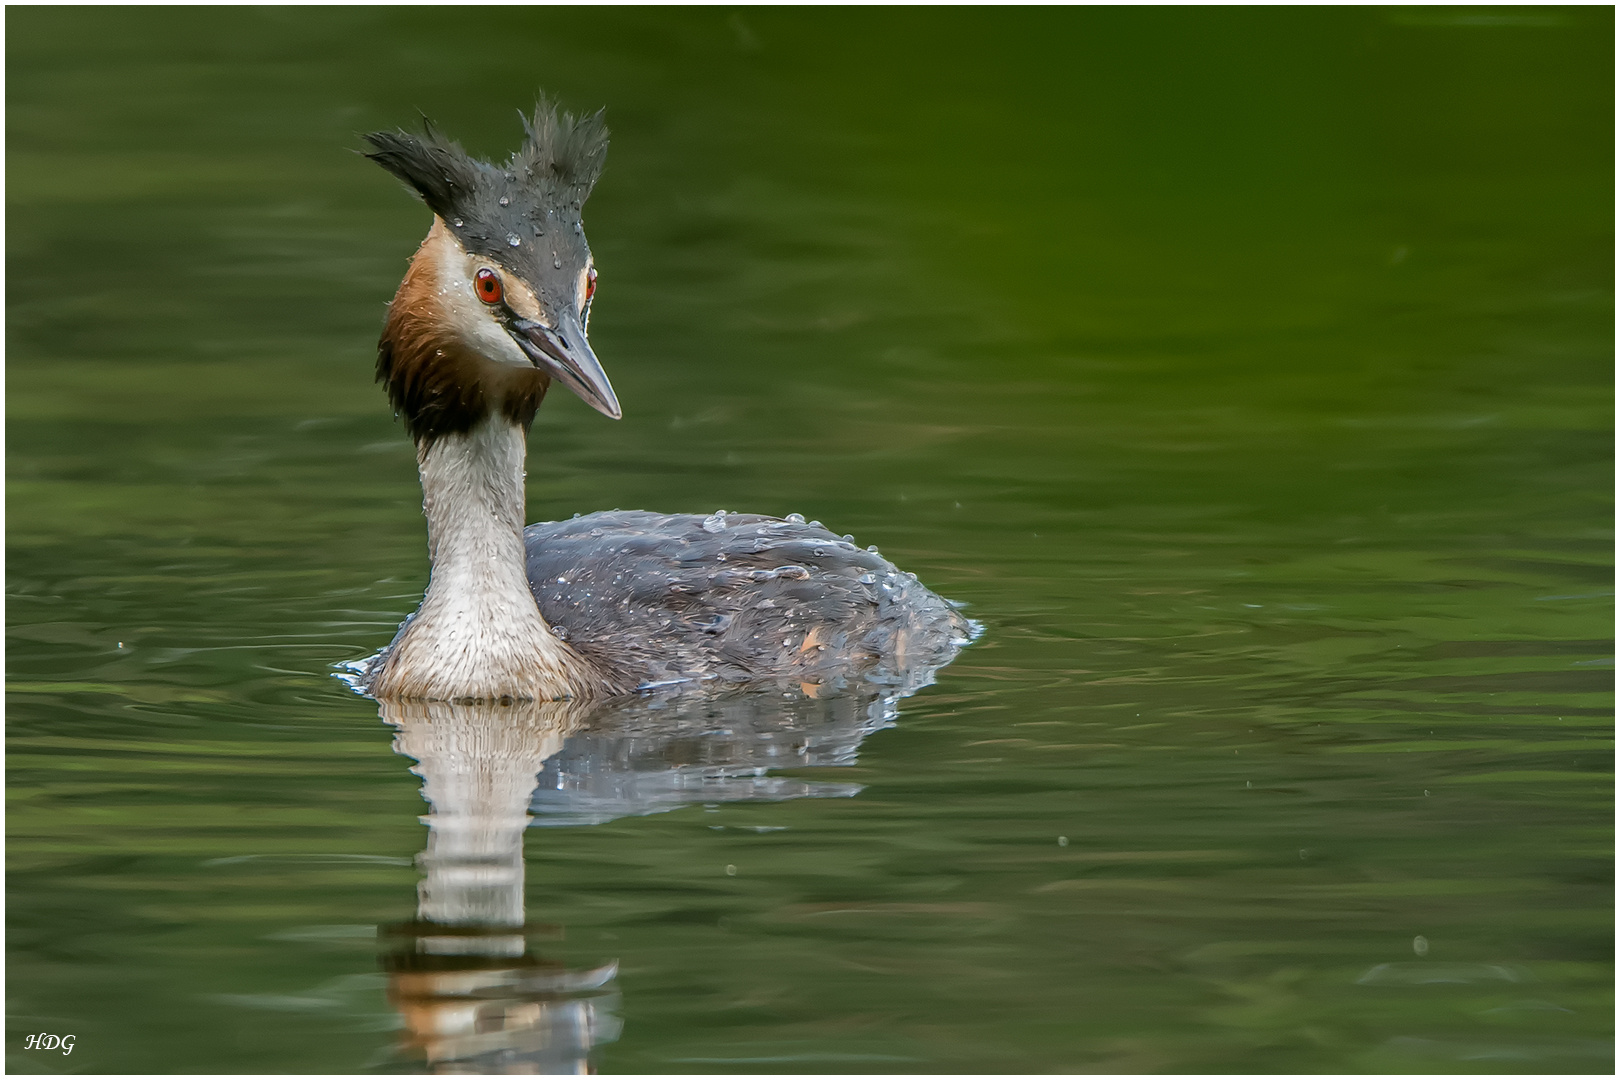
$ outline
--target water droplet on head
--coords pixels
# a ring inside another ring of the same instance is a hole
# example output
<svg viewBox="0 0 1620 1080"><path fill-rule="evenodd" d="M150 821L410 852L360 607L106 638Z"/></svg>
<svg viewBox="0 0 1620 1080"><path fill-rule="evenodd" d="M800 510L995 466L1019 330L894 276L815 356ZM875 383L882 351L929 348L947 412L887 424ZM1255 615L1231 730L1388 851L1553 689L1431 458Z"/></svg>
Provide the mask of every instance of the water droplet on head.
<svg viewBox="0 0 1620 1080"><path fill-rule="evenodd" d="M521 245L521 239L514 233L507 235L506 240L509 246L515 248Z"/></svg>
<svg viewBox="0 0 1620 1080"><path fill-rule="evenodd" d="M804 524L806 520L801 514L795 513L790 513L785 520L791 523L798 524Z"/></svg>
<svg viewBox="0 0 1620 1080"><path fill-rule="evenodd" d="M724 531L726 527L726 511L718 510L701 521L701 526L704 531L712 534Z"/></svg>
<svg viewBox="0 0 1620 1080"><path fill-rule="evenodd" d="M560 269L562 265L560 259L554 258L553 264L555 269Z"/></svg>
<svg viewBox="0 0 1620 1080"><path fill-rule="evenodd" d="M551 627L551 631L559 640L567 640L568 636L566 628L559 624Z"/></svg>
<svg viewBox="0 0 1620 1080"><path fill-rule="evenodd" d="M510 198L504 195L499 198L498 202L500 206L505 207L510 205Z"/></svg>
<svg viewBox="0 0 1620 1080"><path fill-rule="evenodd" d="M461 218L452 218L452 224L456 227L461 227L465 224Z"/></svg>

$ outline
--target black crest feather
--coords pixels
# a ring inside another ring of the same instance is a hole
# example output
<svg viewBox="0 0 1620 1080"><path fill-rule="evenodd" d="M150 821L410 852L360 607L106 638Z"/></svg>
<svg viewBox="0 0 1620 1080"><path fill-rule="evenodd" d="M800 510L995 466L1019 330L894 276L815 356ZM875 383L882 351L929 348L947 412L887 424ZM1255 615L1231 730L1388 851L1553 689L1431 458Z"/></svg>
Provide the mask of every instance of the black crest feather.
<svg viewBox="0 0 1620 1080"><path fill-rule="evenodd" d="M578 118L567 112L559 114L557 107L542 95L537 103L533 116L522 118L528 138L508 164L508 170L527 176L552 178L554 182L579 189L581 199L587 196L599 177L604 164L608 143L608 133L603 110Z"/></svg>
<svg viewBox="0 0 1620 1080"><path fill-rule="evenodd" d="M424 116L421 136L403 131L370 133L364 136L375 151L365 155L414 189L435 213L448 219L459 203L466 200L480 185L493 179L481 174L491 171L491 166L470 157L457 142L446 139Z"/></svg>

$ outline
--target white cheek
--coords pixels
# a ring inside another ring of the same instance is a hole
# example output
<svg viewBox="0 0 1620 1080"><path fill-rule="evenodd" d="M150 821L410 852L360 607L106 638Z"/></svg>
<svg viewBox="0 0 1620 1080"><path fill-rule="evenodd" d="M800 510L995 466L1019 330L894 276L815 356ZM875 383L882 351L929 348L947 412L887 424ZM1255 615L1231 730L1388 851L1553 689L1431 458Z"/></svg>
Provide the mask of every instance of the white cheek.
<svg viewBox="0 0 1620 1080"><path fill-rule="evenodd" d="M473 295L470 283L458 282L440 289L442 309L457 335L489 360L521 367L533 367L532 363L506 330L496 322L488 308Z"/></svg>
<svg viewBox="0 0 1620 1080"><path fill-rule="evenodd" d="M473 324L471 336L479 351L488 358L501 363L512 364L523 367L533 367L532 363L506 330L494 321L487 312L479 312L482 317Z"/></svg>
<svg viewBox="0 0 1620 1080"><path fill-rule="evenodd" d="M437 293L441 314L456 336L493 362L527 368L534 367L528 357L475 294L470 274L474 271L467 255L446 229L435 251L438 286Z"/></svg>

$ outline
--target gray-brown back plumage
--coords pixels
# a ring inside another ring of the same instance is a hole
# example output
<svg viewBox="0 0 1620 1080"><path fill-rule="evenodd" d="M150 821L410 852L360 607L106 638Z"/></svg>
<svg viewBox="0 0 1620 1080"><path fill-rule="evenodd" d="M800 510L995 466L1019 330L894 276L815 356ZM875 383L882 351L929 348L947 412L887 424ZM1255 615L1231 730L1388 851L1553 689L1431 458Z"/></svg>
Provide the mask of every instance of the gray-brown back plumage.
<svg viewBox="0 0 1620 1080"><path fill-rule="evenodd" d="M667 515L641 511L611 511L526 528L528 578L544 618L620 691L688 682L721 686L766 681L797 683L811 695L838 691L858 680L909 693L924 684L972 638L977 628L946 602L873 551L864 550L817 524L750 514Z"/></svg>

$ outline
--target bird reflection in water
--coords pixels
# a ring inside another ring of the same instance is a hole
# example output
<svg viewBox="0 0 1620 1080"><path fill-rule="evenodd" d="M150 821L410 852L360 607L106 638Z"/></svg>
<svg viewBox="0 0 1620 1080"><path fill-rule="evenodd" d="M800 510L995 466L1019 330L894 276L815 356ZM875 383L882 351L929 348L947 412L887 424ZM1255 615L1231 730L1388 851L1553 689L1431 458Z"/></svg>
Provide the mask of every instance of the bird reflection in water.
<svg viewBox="0 0 1620 1080"><path fill-rule="evenodd" d="M524 899L524 833L530 825L587 825L699 803L853 796L859 785L771 776L770 769L850 765L864 736L892 724L898 699L931 680L932 670L912 669L890 686L819 697L796 686L721 696L643 696L596 704L570 701L487 704L379 702L381 719L398 729L393 749L413 760L431 809L415 921L379 929L389 999L404 1024L392 1064L435 1072L566 1073L590 1071L590 1050L618 1036L616 959L574 969L543 956L532 943L562 936L562 928L527 922Z"/></svg>
<svg viewBox="0 0 1620 1080"><path fill-rule="evenodd" d="M431 813L422 818L429 828L427 847L417 859L426 876L418 884L417 918L413 922L380 928L381 963L388 976L388 997L404 1023L397 1058L437 1072L586 1072L591 1046L615 1038L618 1023L605 990L617 971L613 961L588 970L572 970L533 951L530 938L557 935L558 928L531 926L525 917L523 839L537 773L579 723L584 709L572 701L509 705L380 702L380 716L398 730L393 749L414 760Z"/></svg>

